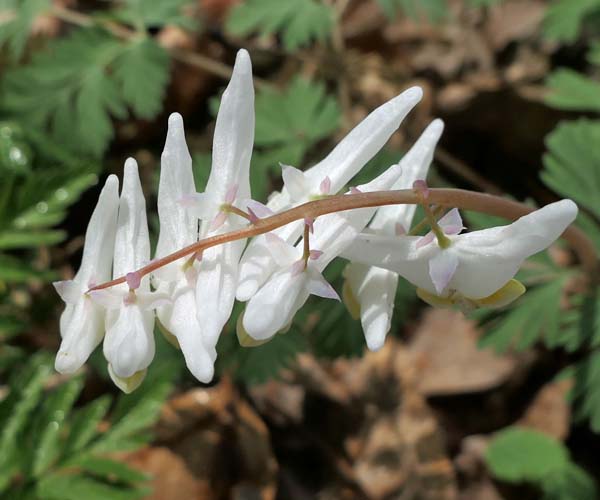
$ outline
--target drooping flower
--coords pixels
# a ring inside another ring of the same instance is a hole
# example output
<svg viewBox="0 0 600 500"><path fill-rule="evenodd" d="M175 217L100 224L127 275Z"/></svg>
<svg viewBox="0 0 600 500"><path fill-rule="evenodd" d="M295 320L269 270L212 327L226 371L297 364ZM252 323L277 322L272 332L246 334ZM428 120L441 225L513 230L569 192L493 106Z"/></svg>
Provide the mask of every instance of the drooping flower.
<svg viewBox="0 0 600 500"><path fill-rule="evenodd" d="M247 225L247 221L229 209L237 204L244 211L250 198L249 170L254 138L254 95L251 60L247 51L239 50L230 82L222 96L214 133L211 171L205 191L196 204L196 211L202 220L200 238L237 229ZM232 313L238 279L238 264L247 240L239 240L207 249L202 255L197 278L196 297L198 321L201 327L203 340L208 348L214 348L222 330Z"/></svg>
<svg viewBox="0 0 600 500"><path fill-rule="evenodd" d="M412 87L372 112L349 133L331 152L326 158L304 172L289 166L283 166L282 171L284 182L282 191L270 197L267 207L275 213L326 194L337 194L381 148L397 129L404 118L422 97L422 90L417 87ZM239 282L236 295L238 300L247 301L254 295L276 269L277 265L270 253L265 236L258 236L250 242L243 255L240 265ZM302 222L289 224L273 232L288 243L294 243L302 234Z"/></svg>
<svg viewBox="0 0 600 500"><path fill-rule="evenodd" d="M131 392L140 384L144 377L146 369L154 357L155 349L153 333L154 325L154 309L157 297L150 293L149 276L138 279L134 271L148 263L150 256L150 245L144 197L135 160L129 158L125 164L122 191L119 204L113 263L113 277L127 275L127 283L113 287L109 290L91 291L92 299L107 307L106 318L106 333L103 346L104 355L108 362L108 371L115 384L125 392Z"/></svg>
<svg viewBox="0 0 600 500"><path fill-rule="evenodd" d="M198 270L198 259L186 257L159 269L153 276L153 281L158 290L169 295L172 301L158 308L157 315L160 329L170 341L181 348L188 368L199 381L207 383L212 379L214 372L214 361L216 357L216 350L203 341L203 331L198 318L195 295L196 278ZM186 143L182 116L175 112L169 118L169 126L164 150L161 157L161 168L158 193L158 209L160 228L155 258L161 258L198 240L198 220L194 215L180 206L180 201L196 192L192 168L192 161Z"/></svg>
<svg viewBox="0 0 600 500"><path fill-rule="evenodd" d="M398 281L398 274L392 271L351 261L345 269L344 300L351 311L361 322L368 348L372 350L377 350L382 347L387 333L390 330ZM443 122L435 119L423 133L420 139L407 154L402 162L403 170L402 175L391 189L404 189L411 188L414 182L420 179L425 179L433 157L435 146L443 131ZM369 230L377 234L384 234L397 237L409 232L417 205L407 204L399 204L380 207L369 225Z"/></svg>
<svg viewBox="0 0 600 500"><path fill-rule="evenodd" d="M328 264L348 247L365 227L375 212L376 208L363 208L319 217L314 223L314 234L310 238L310 247L319 252L312 259L303 254L304 239L294 247L277 235L266 236L267 247L276 263L280 266L248 302L243 316L242 325L244 332L255 340L261 341L269 338L289 324L295 314L305 302L310 294L328 298L337 298L337 293L324 280L321 274ZM441 123L435 121L419 139L399 164L393 165L372 181L357 188L361 192L368 192L389 189L398 182L406 166L428 162L441 132ZM302 272L298 272L298 263L302 263L302 256L305 260L305 266Z"/></svg>
<svg viewBox="0 0 600 500"><path fill-rule="evenodd" d="M421 297L432 303L458 303L496 305L506 304L525 290L511 281L526 258L546 248L560 236L577 215L577 206L570 200L566 199L548 205L522 217L511 224L462 234L454 234L456 225L462 227L462 222L458 222L456 210L450 217L454 222L447 224L453 228L444 234L450 244L441 246L436 238L412 236L396 237L384 235L362 234L343 252L343 256L353 261L380 267L394 271L416 286Z"/></svg>
<svg viewBox="0 0 600 500"><path fill-rule="evenodd" d="M117 176L111 175L107 179L87 228L83 253L80 268L72 280L55 282L54 286L66 305L60 319L60 331L62 339L55 363L56 371L63 373L73 373L83 365L91 353L102 340L105 330L105 311L101 306L93 302L85 292L94 286L110 279L119 200Z"/></svg>

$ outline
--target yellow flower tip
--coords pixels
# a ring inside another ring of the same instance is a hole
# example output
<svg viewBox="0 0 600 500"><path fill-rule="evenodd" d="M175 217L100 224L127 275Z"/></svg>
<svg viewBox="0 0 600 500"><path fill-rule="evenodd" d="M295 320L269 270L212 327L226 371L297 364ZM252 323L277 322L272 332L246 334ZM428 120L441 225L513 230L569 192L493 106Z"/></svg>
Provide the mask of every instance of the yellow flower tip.
<svg viewBox="0 0 600 500"><path fill-rule="evenodd" d="M156 322L158 329L165 339L173 346L180 351L181 349L179 342L176 336L174 335L156 318Z"/></svg>
<svg viewBox="0 0 600 500"><path fill-rule="evenodd" d="M421 288L417 288L416 293L419 298L428 304L434 307L443 308L447 308L451 307L455 304L455 300L451 297L442 297L427 291Z"/></svg>
<svg viewBox="0 0 600 500"><path fill-rule="evenodd" d="M489 296L479 299L473 300L481 307L489 307L498 308L503 307L509 304L525 293L526 287L519 281L515 279L511 279L501 288Z"/></svg>
<svg viewBox="0 0 600 500"><path fill-rule="evenodd" d="M474 308L481 307L500 308L509 304L525 293L526 289L522 283L513 278L498 290L489 296L478 299L469 298L456 291L447 297L442 297L417 287L417 296L422 300L432 306L442 308L446 308L458 305L464 312L468 312Z"/></svg>
<svg viewBox="0 0 600 500"><path fill-rule="evenodd" d="M343 284L342 291L342 300L345 305L351 316L355 320L360 320L360 304L351 287L348 279L345 279Z"/></svg>
<svg viewBox="0 0 600 500"><path fill-rule="evenodd" d="M256 340L249 335L245 329L243 325L243 313L238 316L236 324L236 333L239 343L243 347L256 347L262 345L266 343L271 339L260 340Z"/></svg>
<svg viewBox="0 0 600 500"><path fill-rule="evenodd" d="M120 377L114 373L113 369L111 364L108 364L108 371L111 378L113 382L120 390L126 394L129 394L139 387L143 381L147 372L146 368L135 373L129 377Z"/></svg>

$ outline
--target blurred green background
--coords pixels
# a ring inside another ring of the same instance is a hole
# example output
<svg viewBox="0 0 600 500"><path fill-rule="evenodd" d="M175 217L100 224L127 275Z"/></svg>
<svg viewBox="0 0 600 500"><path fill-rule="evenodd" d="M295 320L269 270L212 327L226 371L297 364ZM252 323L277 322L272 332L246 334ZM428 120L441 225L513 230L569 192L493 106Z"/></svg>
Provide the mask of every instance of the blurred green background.
<svg viewBox="0 0 600 500"><path fill-rule="evenodd" d="M518 275L530 291L510 308L497 312L477 311L467 318L455 311L432 310L416 299L413 287L403 282L399 288L392 330L382 352L367 354L361 328L342 305L310 299L289 330L261 347L241 348L234 331L240 304L220 340L215 382L202 388L186 370L182 356L157 333L157 356L141 389L125 397L111 383L100 351L75 378L58 375L51 366L59 343L58 318L63 307L50 282L72 277L79 264L85 229L104 178L111 173L121 174L126 156L137 158L149 208L152 239L157 237L156 190L168 115L176 110L183 115L199 191L208 178L214 117L238 47L250 50L256 87L256 137L251 169L253 197L261 201L281 186L279 162L305 168L319 160L368 112L413 84L423 86L426 95L386 146L361 172L361 180L370 179L399 159L432 118L443 117L446 125L429 184L474 189L543 205L564 196L574 199L582 209L577 223L600 250L600 0L0 0L0 499L310 499L598 499L600 438L600 302L596 280L583 272L571 249L561 242L531 259ZM338 291L342 289L344 261L331 264L326 273ZM496 218L466 213L469 230L497 224Z"/></svg>

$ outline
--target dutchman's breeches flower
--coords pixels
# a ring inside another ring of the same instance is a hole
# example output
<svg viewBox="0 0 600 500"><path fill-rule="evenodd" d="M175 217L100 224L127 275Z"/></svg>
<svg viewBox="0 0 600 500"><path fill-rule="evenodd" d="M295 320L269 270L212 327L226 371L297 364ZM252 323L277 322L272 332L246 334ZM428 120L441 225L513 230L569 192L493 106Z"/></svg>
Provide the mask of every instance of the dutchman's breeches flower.
<svg viewBox="0 0 600 500"><path fill-rule="evenodd" d="M283 190L270 197L267 208L251 199L249 173L254 136L254 96L251 61L246 50L239 50L229 85L222 97L215 128L210 176L205 191L197 194L181 116L175 112L169 117L168 132L162 157L158 196L159 234L155 257L151 262L145 202L135 161L127 159L120 200L116 176L108 177L88 226L81 266L74 279L53 284L67 306L60 319L61 345L56 360L56 370L69 374L79 369L102 339L110 376L120 389L128 393L141 383L155 352L153 333L156 315L159 330L183 353L188 369L202 383L213 379L218 337L231 314L235 298L248 303L237 324L238 339L243 346L259 345L287 328L310 295L339 300L338 294L322 275L331 260L341 255L351 261L345 272L344 297L361 321L369 349L380 349L390 325L399 275L417 286L418 295L433 306L458 305L464 309L480 306L503 306L525 290L513 277L526 258L550 245L576 217L578 207L567 199L536 210L508 225L464 234L458 209L452 209L437 221L443 207L430 207L428 197L443 205L477 207L482 195L456 190L429 190L424 181L444 124L435 119L405 156L379 176L344 195L335 196L381 148L420 99L423 91L415 86L376 109L359 124L322 161L305 171L283 165ZM423 236L409 235L416 202L424 208L430 232ZM486 199L501 215L507 201L489 195ZM595 249L581 251L582 261L595 261ZM527 213L527 209L513 202L508 214ZM246 239L253 236L245 251Z"/></svg>
<svg viewBox="0 0 600 500"><path fill-rule="evenodd" d="M60 330L62 341L55 362L56 371L63 373L73 373L83 365L97 345L102 341L105 331L105 311L103 307L93 302L85 292L92 287L110 279L119 200L117 176L111 175L107 179L87 228L82 260L79 270L72 280L55 282L54 286L66 305L60 319Z"/></svg>
<svg viewBox="0 0 600 500"><path fill-rule="evenodd" d="M157 316L160 331L173 343L181 348L188 369L199 381L207 383L213 378L216 350L204 342L201 324L198 318L195 294L196 280L199 262L193 256L184 258L160 269L154 273L153 282L159 291L169 294L172 302L157 308ZM155 258L161 258L198 240L198 220L194 215L180 206L180 201L196 193L192 168L192 160L186 144L182 116L174 112L169 118L169 125L166 143L161 159L161 169L158 193L158 209L160 228Z"/></svg>
<svg viewBox="0 0 600 500"><path fill-rule="evenodd" d="M398 128L405 117L422 98L422 90L417 87L412 87L393 99L385 103L372 112L351 131L331 152L326 158L304 172L289 166L282 166L284 185L282 191L271 196L266 206L274 212L279 212L301 203L318 198L325 194L337 194L383 146ZM278 267L272 257L265 236L259 236L250 242L241 259L237 299L241 301L248 301ZM289 224L273 232L288 243L295 243L302 233L302 222Z"/></svg>
<svg viewBox="0 0 600 500"><path fill-rule="evenodd" d="M441 244L436 237L426 237L410 236L396 237L384 235L361 234L351 246L342 255L353 261L374 265L394 271L418 287L418 293L423 299L436 305L455 303L490 305L503 305L525 291L511 281L526 258L546 248L559 237L574 220L577 214L577 206L571 200L565 199L546 206L520 218L511 224L463 234L455 234L463 229L457 210L450 212L446 221L440 221L440 225L446 235L447 245Z"/></svg>
<svg viewBox="0 0 600 500"><path fill-rule="evenodd" d="M294 265L302 255L302 250L305 246L303 239L294 248L277 235L265 238L274 261L280 266L280 270L275 272L250 300L247 304L242 323L244 332L255 340L264 340L272 336L291 322L294 315L305 302L310 294L337 299L337 295L324 280L321 274L328 264L351 244L373 215L375 208L363 208L342 213L332 214L318 218L314 223L314 234L310 239L310 245L319 252L318 258L307 260L305 271L301 273L295 272ZM405 168L412 169L429 164L436 144L443 128L441 121L436 120L427 129L399 164L393 165L371 182L358 187L356 191L364 193L389 189L401 179ZM284 246L289 248L284 252L280 249ZM282 258L281 254L287 254L288 258Z"/></svg>
<svg viewBox="0 0 600 500"><path fill-rule="evenodd" d="M368 348L372 350L377 350L382 347L387 333L390 329L398 281L398 273L377 267L351 262L344 271L346 281L344 285L344 300L350 311L361 323ZM415 181L426 178L434 153L435 147L443 131L443 121L435 120L429 125L420 138L402 160L402 174L392 189L410 189ZM369 225L369 230L378 234L385 234L393 236L401 236L409 231L417 205L392 205L380 207Z"/></svg>

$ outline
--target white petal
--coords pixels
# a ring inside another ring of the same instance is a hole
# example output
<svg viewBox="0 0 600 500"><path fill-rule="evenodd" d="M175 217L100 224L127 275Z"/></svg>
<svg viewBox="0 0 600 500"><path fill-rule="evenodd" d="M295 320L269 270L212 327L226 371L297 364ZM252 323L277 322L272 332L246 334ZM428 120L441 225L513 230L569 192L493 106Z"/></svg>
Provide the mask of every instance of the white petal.
<svg viewBox="0 0 600 500"><path fill-rule="evenodd" d="M155 254L156 258L162 257L196 241L198 236L198 227L197 218L191 213L183 209L180 205L180 200L196 192L192 168L192 161L186 144L182 116L175 112L169 118L169 127L165 147L161 157L161 164L157 203L160 226L160 230ZM156 273L156 277L168 280L176 279L180 262L162 268Z"/></svg>
<svg viewBox="0 0 600 500"><path fill-rule="evenodd" d="M367 345L370 350L377 351L383 346L386 335L390 329L394 306L398 280L398 275L392 271L360 264L352 263L347 266L344 274L354 294L360 305L360 318Z"/></svg>
<svg viewBox="0 0 600 500"><path fill-rule="evenodd" d="M289 193L291 200L299 202L305 201L310 194L311 194L303 172L295 167L288 165L281 165L282 169L282 177L285 190Z"/></svg>
<svg viewBox="0 0 600 500"><path fill-rule="evenodd" d="M80 283L73 280L64 280L62 281L57 281L52 283L55 289L59 295L62 300L67 304L74 304L81 299L86 290L84 286Z"/></svg>
<svg viewBox="0 0 600 500"><path fill-rule="evenodd" d="M197 279L196 294L198 321L202 329L202 337L208 347L214 347L223 328L231 316L236 293L238 270L238 264L244 245L244 241L237 241L207 249L203 254Z"/></svg>
<svg viewBox="0 0 600 500"><path fill-rule="evenodd" d="M477 299L491 295L512 279L526 258L546 248L559 237L575 218L577 213L577 206L570 200L562 200L539 209L509 225L459 235L454 238L454 245L461 258L462 263L451 283L452 287L457 289L466 296Z"/></svg>
<svg viewBox="0 0 600 500"><path fill-rule="evenodd" d="M451 251L441 251L429 261L429 274L434 285L436 291L438 295L442 295L442 293L449 283L455 273L459 263L458 257Z"/></svg>
<svg viewBox="0 0 600 500"><path fill-rule="evenodd" d="M318 195L318 188L323 179L328 175L331 180L331 193L336 193L379 151L397 129L404 118L408 113L420 100L422 96L422 90L418 87L412 87L396 97L380 106L372 112L353 129L334 149L325 159L305 172L306 177L314 193Z"/></svg>
<svg viewBox="0 0 600 500"><path fill-rule="evenodd" d="M191 193L183 196L178 202L181 207L195 218L207 220L215 213L215 201L206 193Z"/></svg>
<svg viewBox="0 0 600 500"><path fill-rule="evenodd" d="M307 268L308 277L306 285L307 291L311 294L319 297L333 299L338 301L342 301L336 291L328 281L324 278L322 274L311 266Z"/></svg>
<svg viewBox="0 0 600 500"><path fill-rule="evenodd" d="M197 318L194 291L186 287L182 287L176 293L172 304L163 307L157 310L157 316L162 325L177 338L189 370L200 382L207 383L212 380L214 373L214 361L216 357L216 351L206 347L202 337L202 329Z"/></svg>
<svg viewBox="0 0 600 500"><path fill-rule="evenodd" d="M103 346L104 356L111 365L114 372L118 377L125 378L130 377L135 373L148 367L154 357L155 347L153 334L154 322L154 313L143 311L136 304L123 307L117 311L110 311L107 316L107 328Z"/></svg>
<svg viewBox="0 0 600 500"><path fill-rule="evenodd" d="M105 185L100 194L97 205L92 214L86 232L83 254L80 268L74 279L86 286L103 283L111 278L111 271L119 202L118 191L118 180L116 176L112 175L107 178ZM94 283L89 282L93 279Z"/></svg>
<svg viewBox="0 0 600 500"><path fill-rule="evenodd" d="M88 294L91 300L96 304L108 310L114 310L119 309L123 306L125 297L127 292L123 292L122 288L118 288L116 291L114 286L114 288L97 290L92 291Z"/></svg>
<svg viewBox="0 0 600 500"><path fill-rule="evenodd" d="M211 171L205 191L223 204L228 190L234 185L238 186L237 196L242 199L250 198L249 169L254 137L254 94L250 56L246 50L242 49L238 51L230 82L223 94L218 112L213 140L212 163Z"/></svg>
<svg viewBox="0 0 600 500"><path fill-rule="evenodd" d="M402 174L391 188L395 190L404 189L410 189L415 181L419 179L426 179L433 157L435 148L442 134L444 126L442 120L435 119L426 129L400 162ZM397 222L405 228L409 230L417 205L404 204L380 207L369 227L375 229L382 230L387 234L394 234Z"/></svg>
<svg viewBox="0 0 600 500"><path fill-rule="evenodd" d="M62 340L55 362L55 369L61 373L72 373L79 369L86 361L95 348L101 341L104 335L104 310L94 304L87 296L83 296L76 304L67 306L60 319L60 329Z"/></svg>
<svg viewBox="0 0 600 500"><path fill-rule="evenodd" d="M463 222L458 209L453 208L441 218L438 222L440 226L446 235L458 234L464 229Z"/></svg>
<svg viewBox="0 0 600 500"><path fill-rule="evenodd" d="M279 267L287 267L293 264L296 260L300 258L300 254L295 247L287 243L280 237L273 233L267 233L265 236L271 255Z"/></svg>
<svg viewBox="0 0 600 500"><path fill-rule="evenodd" d="M308 293L305 288L306 278L306 272L295 276L289 271L284 270L276 273L267 281L247 303L243 319L243 327L250 336L256 340L266 340L290 323L294 315L308 297Z"/></svg>
<svg viewBox="0 0 600 500"><path fill-rule="evenodd" d="M138 303L140 308L145 311L149 311L154 310L169 304L172 302L171 294L155 291L153 292L139 292L136 294Z"/></svg>
<svg viewBox="0 0 600 500"><path fill-rule="evenodd" d="M150 258L150 245L145 202L139 177L137 163L130 157L125 164L123 186L119 206L118 220L114 251L113 276L115 278L136 270L148 262ZM140 291L149 290L149 278L144 278L140 287ZM118 371L114 366L117 375Z"/></svg>

